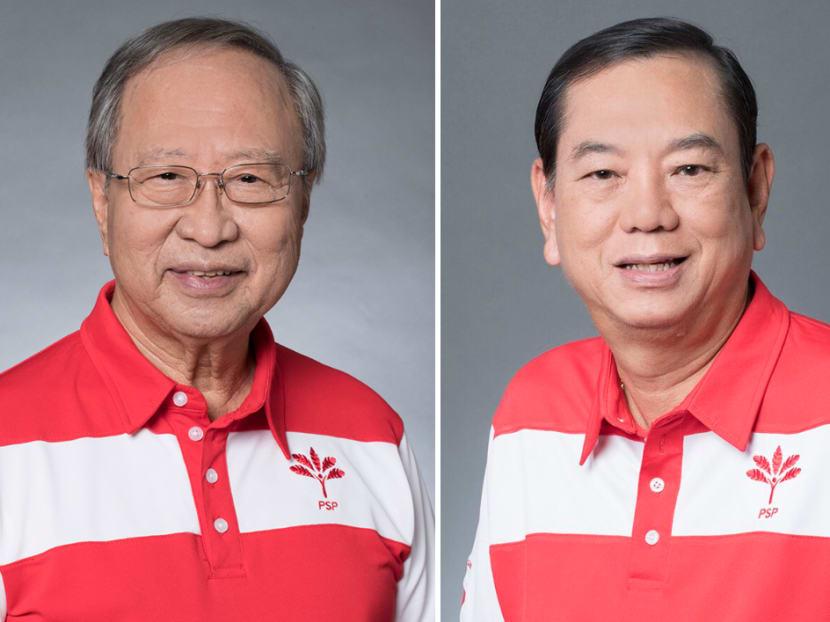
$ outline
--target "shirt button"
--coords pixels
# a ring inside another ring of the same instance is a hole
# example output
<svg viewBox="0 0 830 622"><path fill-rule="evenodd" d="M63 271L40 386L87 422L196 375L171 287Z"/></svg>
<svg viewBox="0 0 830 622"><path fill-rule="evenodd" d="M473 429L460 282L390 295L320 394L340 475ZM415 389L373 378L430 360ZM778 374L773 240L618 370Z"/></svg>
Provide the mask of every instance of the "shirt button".
<svg viewBox="0 0 830 622"><path fill-rule="evenodd" d="M221 533L225 533L228 529L228 524L226 520L220 517L214 521L214 526L217 532Z"/></svg>
<svg viewBox="0 0 830 622"><path fill-rule="evenodd" d="M654 530L649 530L645 535L645 539L646 543L653 546L659 541L660 535L658 531Z"/></svg>
<svg viewBox="0 0 830 622"><path fill-rule="evenodd" d="M188 434L189 438L194 442L199 441L203 438L204 433L202 429L198 426L194 426L189 429Z"/></svg>
<svg viewBox="0 0 830 622"><path fill-rule="evenodd" d="M650 488L654 493L659 493L663 491L665 487L665 483L663 479L658 477L654 477L650 482Z"/></svg>
<svg viewBox="0 0 830 622"><path fill-rule="evenodd" d="M218 481L218 473L212 468L208 468L205 475L207 481L212 484Z"/></svg>
<svg viewBox="0 0 830 622"><path fill-rule="evenodd" d="M188 400L187 394L181 391L174 392L173 399L175 405L179 407L183 407L187 404Z"/></svg>

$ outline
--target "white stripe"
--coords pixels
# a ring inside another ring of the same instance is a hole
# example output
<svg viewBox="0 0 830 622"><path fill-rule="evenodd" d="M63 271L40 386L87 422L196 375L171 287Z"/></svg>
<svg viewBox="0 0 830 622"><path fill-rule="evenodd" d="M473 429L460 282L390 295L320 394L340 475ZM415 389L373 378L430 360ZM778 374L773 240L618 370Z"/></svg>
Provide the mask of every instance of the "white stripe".
<svg viewBox="0 0 830 622"><path fill-rule="evenodd" d="M491 507L499 501L490 502L491 486L491 474L496 468L493 458L494 450L494 431L491 426L488 446L487 465L485 470L484 483L482 490L479 519L472 550L467 561L463 582L464 597L460 615L461 622L504 622L497 596L490 561L491 532L489 526L490 517L497 508Z"/></svg>
<svg viewBox="0 0 830 622"><path fill-rule="evenodd" d="M712 432L687 436L684 441L682 481L676 507L673 534L679 536L721 535L760 531L810 536L830 537L830 480L827 476L830 451L830 426L826 425L796 434L754 434L746 452L742 453ZM797 453L800 457L795 466L802 469L798 476L776 486L772 504L768 503L771 488L767 483L752 480L746 475L747 471L758 468L753 459L754 455L764 456L771 465L774 453L780 445L784 459Z"/></svg>
<svg viewBox="0 0 830 622"><path fill-rule="evenodd" d="M582 467L578 464L585 435L533 430L522 430L495 437L488 457L489 521L490 544L520 541L529 533L591 534L602 535L630 536L632 531L639 473L643 447L641 443L615 435L601 436L592 455Z"/></svg>
<svg viewBox="0 0 830 622"><path fill-rule="evenodd" d="M101 541L184 532L199 533L198 519L193 504L191 489L177 440L173 435L156 435L145 429L134 435L120 435L101 438L83 438L62 442L39 441L0 447L0 565L46 551L53 547L84 541Z"/></svg>
<svg viewBox="0 0 830 622"><path fill-rule="evenodd" d="M409 447L406 435L401 440L398 450L399 458L407 475L409 494L414 506L415 529L410 554L404 563L403 574L398 583L396 602L396 622L432 622L435 618L435 580L433 576L434 552L434 519L427 491L421 479L419 470L413 453Z"/></svg>
<svg viewBox="0 0 830 622"><path fill-rule="evenodd" d="M386 538L408 545L412 542L414 528L412 499L406 474L395 444L383 442L363 442L322 435L288 432L289 450L310 457L309 448L314 448L320 459L330 456L336 458L336 466L345 472L344 478L326 481L327 498L323 496L321 484L317 480L294 473L288 469L295 461L287 461L268 430L230 433L228 438L227 449L228 472L240 529L243 533L305 525L336 524L373 529Z"/></svg>

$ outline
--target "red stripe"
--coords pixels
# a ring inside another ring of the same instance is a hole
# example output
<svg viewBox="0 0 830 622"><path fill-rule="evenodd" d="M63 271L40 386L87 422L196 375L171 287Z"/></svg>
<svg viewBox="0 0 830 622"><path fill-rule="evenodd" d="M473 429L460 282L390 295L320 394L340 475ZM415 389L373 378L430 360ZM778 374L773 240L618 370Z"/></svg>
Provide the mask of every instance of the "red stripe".
<svg viewBox="0 0 830 622"><path fill-rule="evenodd" d="M372 530L329 525L322 525L243 534L243 566L237 576L211 577L199 537L188 533L99 543L80 543L61 547L0 568L6 587L9 619L27 621L81 620L88 622L167 620L275 620L302 619L368 622L394 620L396 588L409 547L382 538Z"/></svg>
<svg viewBox="0 0 830 622"><path fill-rule="evenodd" d="M557 534L532 534L524 541L490 546L490 555L496 589L505 622L540 620L577 620L584 622L667 620L674 622L699 622L703 620L785 620L789 622L813 622L830 619L830 594L827 588L827 578L830 574L830 539L762 533L716 537L671 537L671 559L665 581L660 582L641 580L630 575L630 548L632 542L630 538Z"/></svg>

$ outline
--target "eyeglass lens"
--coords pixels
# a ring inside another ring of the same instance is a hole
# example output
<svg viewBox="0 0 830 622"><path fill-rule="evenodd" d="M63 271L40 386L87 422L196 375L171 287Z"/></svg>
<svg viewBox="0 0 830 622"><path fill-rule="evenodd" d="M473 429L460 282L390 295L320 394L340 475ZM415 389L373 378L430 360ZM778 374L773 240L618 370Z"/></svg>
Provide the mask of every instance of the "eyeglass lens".
<svg viewBox="0 0 830 622"><path fill-rule="evenodd" d="M134 201L140 204L155 206L174 206L188 203L195 196L199 175L192 168L180 166L150 166L134 168L129 175L130 192ZM226 169L222 174L223 189L232 202L256 204L275 202L287 197L291 176L289 167L279 164L258 163L237 165Z"/></svg>

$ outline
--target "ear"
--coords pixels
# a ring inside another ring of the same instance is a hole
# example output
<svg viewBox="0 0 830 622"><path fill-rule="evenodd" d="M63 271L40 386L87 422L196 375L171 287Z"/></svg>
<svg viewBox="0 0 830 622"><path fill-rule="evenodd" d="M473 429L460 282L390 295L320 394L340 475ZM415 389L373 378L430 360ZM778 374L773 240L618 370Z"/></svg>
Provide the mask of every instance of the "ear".
<svg viewBox="0 0 830 622"><path fill-rule="evenodd" d="M312 171L307 176L302 177L302 190L303 194L302 201L302 207L300 224L303 225L306 223L309 213L310 203L310 197L314 182L317 176L317 171Z"/></svg>
<svg viewBox="0 0 830 622"><path fill-rule="evenodd" d="M753 219L753 249L759 251L764 248L766 239L762 224L766 213L775 168L773 154L771 149L766 143L759 143L754 149L753 161L747 186L748 199Z"/></svg>
<svg viewBox="0 0 830 622"><path fill-rule="evenodd" d="M549 188L541 158L537 158L533 163L530 177L531 185L537 207L540 224L544 238L543 255L548 264L555 266L561 262L556 238L555 219L555 201L553 188Z"/></svg>
<svg viewBox="0 0 830 622"><path fill-rule="evenodd" d="M104 172L95 170L87 169L87 177L90 190L95 217L97 222L103 246L104 254L109 256L108 233L107 221L108 211L107 178Z"/></svg>
<svg viewBox="0 0 830 622"><path fill-rule="evenodd" d="M301 207L300 222L300 227L303 228L307 220L309 214L310 202L310 197L306 196L303 200L303 203Z"/></svg>

